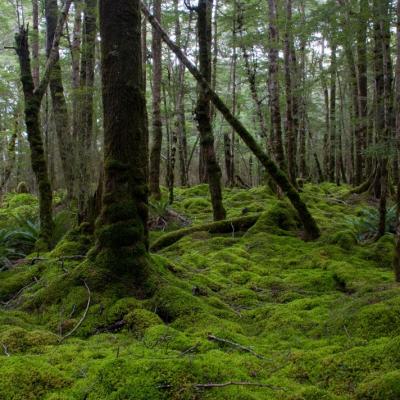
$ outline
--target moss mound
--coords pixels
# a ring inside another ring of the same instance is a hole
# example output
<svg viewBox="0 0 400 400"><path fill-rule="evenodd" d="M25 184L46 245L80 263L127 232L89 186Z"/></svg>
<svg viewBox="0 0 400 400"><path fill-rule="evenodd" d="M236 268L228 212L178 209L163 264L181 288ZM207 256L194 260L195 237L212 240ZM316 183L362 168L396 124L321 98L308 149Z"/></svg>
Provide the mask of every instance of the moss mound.
<svg viewBox="0 0 400 400"><path fill-rule="evenodd" d="M326 184L318 186L305 184L302 193L321 227L323 236L316 242L301 241L301 229L295 212L286 201L279 201L264 187L249 190L225 189L225 202L231 218L253 216L256 211L263 214L248 231L194 232L152 256L153 276L151 297L139 296L128 273L116 281L89 258L82 261L71 256L85 255L92 245L92 237L84 226L67 234L51 253L43 254L43 260L21 264L0 273L0 399L110 399L317 400L390 400L399 398L400 342L400 288L393 281L391 266L392 235L386 235L374 244L359 244L349 221L365 204L363 199L355 197L345 205L343 200L349 188ZM193 222L193 227L210 222L210 206L207 185L177 190L173 208ZM7 198L0 212L0 220L21 207L35 208L36 199L28 194L14 194ZM59 337L78 327L72 336L59 344ZM84 282L91 288L91 299L87 314L88 295Z"/></svg>

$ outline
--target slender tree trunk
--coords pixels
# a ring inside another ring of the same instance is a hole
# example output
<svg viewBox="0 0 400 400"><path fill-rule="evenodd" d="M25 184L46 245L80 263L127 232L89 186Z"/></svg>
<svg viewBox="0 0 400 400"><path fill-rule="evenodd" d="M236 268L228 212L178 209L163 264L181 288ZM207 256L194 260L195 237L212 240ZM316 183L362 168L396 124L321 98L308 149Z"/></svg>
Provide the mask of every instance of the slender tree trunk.
<svg viewBox="0 0 400 400"><path fill-rule="evenodd" d="M23 87L25 106L25 121L28 134L28 140L30 145L32 169L35 175L39 190L39 207L40 229L40 236L47 248L51 248L53 230L52 205L52 191L48 175L47 164L45 156L40 127L40 111L41 97L34 92L34 85L31 68L28 40L28 31L21 27L16 39L17 45L17 50L21 72L21 80Z"/></svg>
<svg viewBox="0 0 400 400"><path fill-rule="evenodd" d="M262 149L253 137L240 121L233 115L220 98L211 88L209 83L191 61L187 58L179 47L170 39L168 35L163 29L157 19L152 16L146 6L141 2L142 11L146 16L153 27L159 31L164 41L175 54L182 63L186 66L208 97L223 116L245 143L264 167L274 181L288 197L293 206L297 211L300 219L304 226L305 230L305 238L311 240L317 239L321 234L315 220L310 213L306 205L301 198L297 190L293 187L285 174L279 167Z"/></svg>
<svg viewBox="0 0 400 400"><path fill-rule="evenodd" d="M59 52L57 47L56 60L50 78L50 90L55 121L58 142L61 161L63 173L68 195L71 199L73 195L74 169L74 146L73 148L70 132L70 127L68 109L64 93L61 67L59 59ZM57 0L46 0L46 13L47 35L47 57L49 57L52 47L59 13Z"/></svg>
<svg viewBox="0 0 400 400"><path fill-rule="evenodd" d="M40 75L39 52L39 0L32 0L32 18L33 22L32 26L33 30L32 37L32 75L34 83L35 88L38 87L40 79Z"/></svg>
<svg viewBox="0 0 400 400"><path fill-rule="evenodd" d="M389 9L388 1L374 0L374 13L375 17L374 26L374 53L375 75L376 105L376 120L375 124L378 143L383 146L383 154L379 154L378 164L379 164L376 182L379 186L379 193L380 197L379 212L380 217L377 238L383 236L386 231L386 213L388 182L388 160L386 154L386 148L388 144L388 139L391 135L392 121L392 76L389 44L390 40Z"/></svg>
<svg viewBox="0 0 400 400"><path fill-rule="evenodd" d="M286 147L287 155L288 175L292 184L296 186L296 182L297 174L296 170L297 148L296 134L294 120L294 113L293 82L292 84L293 76L293 67L292 54L293 50L292 35L292 0L286 0L286 27L284 43L284 53L285 75L286 103Z"/></svg>
<svg viewBox="0 0 400 400"><path fill-rule="evenodd" d="M336 45L334 42L331 46L331 60L330 73L331 77L330 88L330 135L330 141L329 148L330 146L329 169L329 178L331 182L335 182L335 169L337 152L336 143L337 145L336 134L336 76L337 72L336 57Z"/></svg>
<svg viewBox="0 0 400 400"><path fill-rule="evenodd" d="M281 169L286 170L285 158L282 137L280 102L279 75L278 57L279 47L279 36L277 22L277 7L276 0L268 0L269 12L269 42L270 40L269 49L269 80L268 82L271 105L271 116L273 132L275 157Z"/></svg>
<svg viewBox="0 0 400 400"><path fill-rule="evenodd" d="M152 36L152 47L153 69L153 86L152 90L153 98L153 120L152 124L153 134L153 140L150 157L150 194L156 199L161 199L160 184L160 172L161 160L162 138L161 98L162 65L162 48L161 37L157 31L153 29ZM154 0L153 7L155 17L159 20L161 20L161 0Z"/></svg>
<svg viewBox="0 0 400 400"><path fill-rule="evenodd" d="M94 91L95 67L95 43L97 31L96 20L97 0L85 0L84 17L82 40L82 49L80 75L80 91L81 95L80 114L80 123L81 131L79 135L78 146L79 161L78 166L78 191L78 222L88 221L89 213L89 199L92 194L91 185L93 154L93 113Z"/></svg>
<svg viewBox="0 0 400 400"><path fill-rule="evenodd" d="M396 14L396 34L397 38L396 45L396 53L397 57L395 74L396 74L395 84L396 112L396 145L397 155L400 155L400 0L397 0ZM396 197L397 203L397 220L395 242L395 249L393 263L395 278L396 282L400 282L400 177L397 182L397 193Z"/></svg>
<svg viewBox="0 0 400 400"><path fill-rule="evenodd" d="M141 20L139 0L100 0L100 22L102 73L102 90L104 114L104 190L101 213L96 228L97 243L93 255L96 255L96 266L107 270L117 279L126 274L133 278L132 284L143 294L146 289L143 285L148 275L147 244L148 166L146 105L143 89L142 54L141 49Z"/></svg>
<svg viewBox="0 0 400 400"><path fill-rule="evenodd" d="M256 72L255 67L251 65L250 60L250 56L244 42L244 25L243 4L239 2L238 7L238 29L240 36L241 40L240 45L243 56L244 63L251 94L256 108L256 113L260 130L260 136L268 143L267 147L271 152L272 148L271 143L268 142L268 134L267 127L264 114L262 107L262 103L260 100L257 88L256 76Z"/></svg>
<svg viewBox="0 0 400 400"><path fill-rule="evenodd" d="M24 103L25 120L31 153L31 164L39 189L39 203L40 237L44 247L51 247L54 228L52 214L52 191L49 179L47 165L40 126L40 105L49 83L51 74L53 67L57 60L59 43L72 0L66 0L63 10L59 17L55 31L53 43L46 65L43 76L35 89L32 73L28 39L28 31L24 26L20 26L18 34L16 36L16 50L19 60L21 81L23 89L25 104Z"/></svg>
<svg viewBox="0 0 400 400"><path fill-rule="evenodd" d="M214 219L215 221L225 219L226 213L222 202L221 171L217 161L214 146L214 137L212 132L210 102L208 95L202 86L199 86L199 92L196 110L196 118L200 135L200 145L205 156L208 180L212 202ZM199 0L197 9L198 19L198 34L199 52L200 72L210 86L211 84L211 45L212 41L211 26L211 22L212 0Z"/></svg>
<svg viewBox="0 0 400 400"><path fill-rule="evenodd" d="M75 11L73 31L71 45L72 73L72 91L73 89L72 98L72 137L75 148L78 148L78 139L80 131L80 123L79 119L80 115L80 105L81 101L80 86L80 72L82 29L82 0L74 0L74 5ZM76 168L78 168L78 161L76 164Z"/></svg>

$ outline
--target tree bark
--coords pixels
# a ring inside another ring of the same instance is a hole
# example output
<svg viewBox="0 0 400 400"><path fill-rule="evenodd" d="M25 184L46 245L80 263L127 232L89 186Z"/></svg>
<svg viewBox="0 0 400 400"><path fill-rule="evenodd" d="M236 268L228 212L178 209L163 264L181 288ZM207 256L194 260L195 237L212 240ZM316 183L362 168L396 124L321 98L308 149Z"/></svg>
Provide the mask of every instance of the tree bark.
<svg viewBox="0 0 400 400"><path fill-rule="evenodd" d="M336 76L337 72L336 57L336 43L332 43L331 48L331 60L330 73L331 77L330 86L330 107L329 111L330 121L330 128L329 132L330 140L329 149L330 147L329 168L329 179L331 182L335 182L335 172L337 152L336 123Z"/></svg>
<svg viewBox="0 0 400 400"><path fill-rule="evenodd" d="M315 220L310 213L306 205L301 198L297 190L293 187L285 174L276 163L271 160L244 126L230 111L222 101L220 97L212 90L208 82L199 71L192 63L182 52L180 48L172 41L163 29L157 19L152 16L146 6L141 2L142 11L146 16L151 24L159 31L164 41L186 67L203 89L207 95L226 120L237 133L249 148L264 167L271 177L287 196L298 213L299 217L305 228L305 235L307 239L312 240L316 239L320 236L320 232Z"/></svg>
<svg viewBox="0 0 400 400"><path fill-rule="evenodd" d="M40 237L44 246L48 248L52 246L52 240L54 225L52 215L52 191L48 175L47 162L45 157L39 118L41 102L49 83L51 71L57 59L59 43L71 4L72 0L66 0L63 10L59 17L55 31L53 43L51 51L46 63L43 76L37 87L35 88L32 74L27 29L21 26L16 37L16 50L19 60L21 81L23 88L25 104L24 105L25 119L31 153L31 164L39 189L39 203Z"/></svg>
<svg viewBox="0 0 400 400"><path fill-rule="evenodd" d="M222 202L221 171L217 161L214 146L214 139L211 122L211 114L210 101L206 91L200 84L196 111L196 118L200 135L200 145L203 150L205 158L208 181L213 209L214 221L225 219L226 213ZM199 0L198 7L196 8L198 17L198 35L200 72L209 85L211 85L211 45L212 41L211 26L211 22L212 0Z"/></svg>
<svg viewBox="0 0 400 400"><path fill-rule="evenodd" d="M32 75L34 83L35 88L38 87L40 79L40 75L39 52L39 5L38 0L32 0L32 18L33 22L32 26L33 30L32 37Z"/></svg>
<svg viewBox="0 0 400 400"><path fill-rule="evenodd" d="M271 116L273 131L273 141L275 157L277 162L281 169L286 170L285 158L282 137L281 116L280 105L279 72L278 58L279 52L279 36L277 22L277 5L275 0L268 0L269 18L269 48L268 52L269 56L269 79L268 83L271 106Z"/></svg>
<svg viewBox="0 0 400 400"><path fill-rule="evenodd" d="M61 161L63 174L66 187L69 198L73 197L74 169L74 149L70 133L70 125L67 105L64 92L61 67L59 59L59 50L57 46L56 50L55 60L50 78L50 90L55 121L58 142ZM56 29L59 11L58 9L57 0L46 0L45 6L47 30L47 44L46 49L47 57L50 57Z"/></svg>
<svg viewBox="0 0 400 400"><path fill-rule="evenodd" d="M97 31L96 19L97 0L85 0L84 19L82 37L81 65L80 70L80 103L79 124L81 129L78 139L78 171L77 178L78 186L77 190L78 204L78 223L88 221L89 213L89 198L92 196L91 183L93 156L93 112L94 90L95 68L95 43Z"/></svg>
<svg viewBox="0 0 400 400"><path fill-rule="evenodd" d="M143 84L141 38L140 0L100 0L100 23L102 74L102 91L104 115L104 189L101 212L96 228L96 247L93 253L96 257L96 267L106 269L116 280L126 274L130 276L133 284L139 290L143 290L148 273L147 249L148 189L148 153L146 107Z"/></svg>
<svg viewBox="0 0 400 400"><path fill-rule="evenodd" d="M396 14L396 34L397 38L396 45L396 53L397 57L395 74L396 74L395 84L396 112L396 150L398 156L400 153L400 0L397 0ZM397 193L396 197L397 203L397 221L396 228L395 245L395 249L393 263L395 278L396 282L400 282L400 177L397 182Z"/></svg>
<svg viewBox="0 0 400 400"><path fill-rule="evenodd" d="M285 86L286 92L286 142L287 158L288 176L292 184L296 187L297 170L296 172L297 161L297 146L294 116L293 80L293 71L292 52L294 51L293 47L292 28L292 0L286 0L286 27L284 43Z"/></svg>
<svg viewBox="0 0 400 400"><path fill-rule="evenodd" d="M157 200L161 198L160 183L161 150L162 146L162 129L161 106L161 92L162 70L162 43L160 35L157 30L153 29L152 36L152 47L153 69L153 86L152 90L153 98L153 119L152 124L153 140L150 157L150 194ZM153 4L154 14L157 19L161 21L161 0L154 0Z"/></svg>

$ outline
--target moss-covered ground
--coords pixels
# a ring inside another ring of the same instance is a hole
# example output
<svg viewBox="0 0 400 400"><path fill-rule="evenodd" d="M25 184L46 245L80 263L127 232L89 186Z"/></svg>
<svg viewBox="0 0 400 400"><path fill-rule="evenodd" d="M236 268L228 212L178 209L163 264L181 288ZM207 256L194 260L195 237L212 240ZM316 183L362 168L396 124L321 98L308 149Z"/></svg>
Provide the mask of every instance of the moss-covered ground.
<svg viewBox="0 0 400 400"><path fill-rule="evenodd" d="M139 300L129 294L129 285L108 285L95 265L68 257L84 254L91 245L91 238L83 232L71 231L51 253L41 255L41 259L27 262L0 273L0 400L129 399L178 399L297 400L342 399L391 400L400 399L400 288L394 283L391 268L392 236L386 235L377 243L358 243L353 221L367 205L362 198L347 195L349 188L326 184L317 186L306 185L303 195L324 233L317 242L303 242L295 214L286 200L279 200L264 188L247 190L226 189L224 195L229 217L264 212L256 224L246 233L236 232L220 235L197 232L152 256L154 269L158 275L158 287L152 299ZM197 225L211 220L211 208L206 185L177 190L174 209ZM14 205L28 214L35 203L30 196ZM88 306L88 311L79 328L65 340L59 340L77 326ZM152 241L164 232L151 232ZM92 290L102 284L103 291ZM221 388L212 385L227 383Z"/></svg>

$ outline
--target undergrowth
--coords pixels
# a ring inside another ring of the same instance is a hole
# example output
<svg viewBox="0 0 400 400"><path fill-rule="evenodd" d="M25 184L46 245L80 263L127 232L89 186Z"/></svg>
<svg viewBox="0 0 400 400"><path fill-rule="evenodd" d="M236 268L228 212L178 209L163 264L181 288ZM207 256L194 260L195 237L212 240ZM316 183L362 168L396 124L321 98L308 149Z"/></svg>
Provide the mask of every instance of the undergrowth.
<svg viewBox="0 0 400 400"><path fill-rule="evenodd" d="M320 400L394 400L400 397L400 289L393 281L391 266L392 236L390 232L376 243L361 243L360 237L366 205L360 198L348 197L348 187L305 185L303 196L322 229L322 237L316 242L304 242L296 215L287 200L279 200L264 187L247 190L225 189L224 196L229 218L264 211L256 224L245 233L236 232L220 235L198 232L186 237L151 258L158 277L158 288L151 299L137 299L130 294L129 281L108 285L97 266L72 258L86 252L92 245L91 237L82 230L70 231L51 253L41 255L42 259L17 265L0 274L0 400L35 399L55 400L70 399L155 399ZM206 185L177 190L173 209L196 225L210 221L210 204ZM28 215L36 202L29 196L15 206ZM85 282L91 290L88 312L76 332L65 340L59 341L81 321L88 303L89 294ZM93 289L100 284L104 287L101 292ZM8 213L2 208L0 217Z"/></svg>

